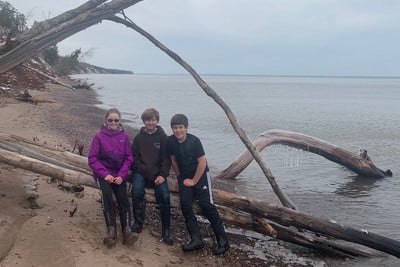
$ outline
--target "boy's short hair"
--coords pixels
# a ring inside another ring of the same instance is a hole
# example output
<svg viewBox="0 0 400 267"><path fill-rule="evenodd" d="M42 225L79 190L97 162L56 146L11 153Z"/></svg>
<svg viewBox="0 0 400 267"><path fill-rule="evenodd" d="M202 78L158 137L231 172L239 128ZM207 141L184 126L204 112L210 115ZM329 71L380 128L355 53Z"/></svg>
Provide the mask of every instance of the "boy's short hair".
<svg viewBox="0 0 400 267"><path fill-rule="evenodd" d="M144 123L144 121L148 121L154 118L156 118L157 121L159 121L160 116L158 111L156 109L152 108L147 108L149 109L144 110L141 116L141 120L142 119Z"/></svg>
<svg viewBox="0 0 400 267"><path fill-rule="evenodd" d="M171 123L171 128L176 125L184 125L186 129L188 126L188 118L183 114L175 114L171 119L170 125Z"/></svg>

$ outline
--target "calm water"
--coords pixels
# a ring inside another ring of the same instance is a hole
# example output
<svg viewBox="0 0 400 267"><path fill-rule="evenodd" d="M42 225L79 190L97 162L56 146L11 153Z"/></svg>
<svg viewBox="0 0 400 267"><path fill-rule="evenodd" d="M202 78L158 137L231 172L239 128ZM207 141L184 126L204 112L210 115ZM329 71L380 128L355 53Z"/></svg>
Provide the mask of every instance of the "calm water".
<svg viewBox="0 0 400 267"><path fill-rule="evenodd" d="M265 149L262 154L280 186L299 209L313 215L328 218L358 228L362 228L400 241L400 179L400 78L338 78L316 77L260 77L238 76L203 76L204 80L218 93L231 108L241 126L252 140L265 130L277 128L306 134L325 140L356 154L360 148L365 148L375 164L382 169L391 169L395 176L378 180L358 177L350 171L319 156L283 146L274 146ZM201 138L206 151L206 155L212 172L217 173L226 168L245 148L233 130L223 111L211 98L206 95L190 76L134 75L82 75L78 78L86 77L96 84L96 88L104 107L116 107L123 111L124 118L131 120L134 127L141 127L140 113L147 107L154 107L162 113L160 123L170 135L169 120L174 113L185 113L189 119L189 131ZM278 203L269 184L256 164L252 163L235 181L228 183L232 190L240 194ZM389 256L382 259L348 261L339 263L345 266L393 266L400 265L400 260ZM337 262L328 264L335 267Z"/></svg>

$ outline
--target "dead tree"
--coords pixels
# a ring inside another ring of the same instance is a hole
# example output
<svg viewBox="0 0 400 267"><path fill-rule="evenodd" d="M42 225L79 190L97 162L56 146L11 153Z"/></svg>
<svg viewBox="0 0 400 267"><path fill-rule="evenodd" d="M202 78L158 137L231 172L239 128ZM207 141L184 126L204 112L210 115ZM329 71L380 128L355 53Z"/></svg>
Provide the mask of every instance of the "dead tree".
<svg viewBox="0 0 400 267"><path fill-rule="evenodd" d="M2 55L0 55L0 74L5 72L33 57L43 50L87 28L100 22L105 19L113 16L120 11L141 1L142 0L116 0L106 3L108 1L100 0L91 0L77 8L62 14L52 19L39 23L29 32L19 38L20 42L16 47Z"/></svg>

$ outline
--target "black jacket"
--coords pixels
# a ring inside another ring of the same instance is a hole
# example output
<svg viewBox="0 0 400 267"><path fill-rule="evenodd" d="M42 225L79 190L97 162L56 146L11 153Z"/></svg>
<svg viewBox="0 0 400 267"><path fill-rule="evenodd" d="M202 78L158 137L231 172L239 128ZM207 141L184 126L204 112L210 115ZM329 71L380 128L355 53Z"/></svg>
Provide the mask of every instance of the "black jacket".
<svg viewBox="0 0 400 267"><path fill-rule="evenodd" d="M161 126L157 126L157 131L151 134L150 134L145 131L145 127L141 128L139 133L135 137L132 143L132 150L134 157L133 172L140 172L146 179L150 181L154 181L156 177L160 175L167 179L169 175L171 165L169 157L166 150L166 146L167 136Z"/></svg>

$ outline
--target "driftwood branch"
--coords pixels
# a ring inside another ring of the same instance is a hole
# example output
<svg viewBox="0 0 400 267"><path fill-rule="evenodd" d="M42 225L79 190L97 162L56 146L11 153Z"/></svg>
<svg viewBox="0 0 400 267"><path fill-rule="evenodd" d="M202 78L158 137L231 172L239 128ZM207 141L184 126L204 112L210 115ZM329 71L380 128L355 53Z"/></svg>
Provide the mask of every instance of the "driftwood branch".
<svg viewBox="0 0 400 267"><path fill-rule="evenodd" d="M235 225L264 234L272 236L285 241L338 255L355 256L367 256L374 255L370 250L360 249L331 240L331 238L335 238L358 244L400 257L400 242L363 230L359 230L330 221L321 219L289 208L281 207L258 201L235 194L218 190L213 190L214 200L227 224ZM96 188L97 186L91 174L88 173L88 167L81 168L82 164L88 160L84 157L51 149L41 147L33 142L11 136L0 134L0 162L58 179L74 185L84 185ZM177 193L172 190L173 205L177 208L179 204ZM304 231L298 232L291 227L295 227ZM151 189L147 194L150 202L151 194ZM67 164L60 159L68 160ZM317 236L322 235L329 238ZM21 142L27 145L22 146Z"/></svg>
<svg viewBox="0 0 400 267"><path fill-rule="evenodd" d="M114 16L108 19L117 23L120 23L138 32L163 51L186 70L189 72L206 94L212 98L223 110L227 116L232 126L248 150L257 162L273 189L273 190L281 202L283 206L295 209L294 205L279 187L272 173L267 166L265 162L248 137L244 130L240 126L235 116L228 105L224 101L197 73L190 65L179 56L164 45L151 35L127 18L124 19Z"/></svg>
<svg viewBox="0 0 400 267"><path fill-rule="evenodd" d="M362 176L380 178L393 175L390 170L383 171L374 165L367 155L356 155L325 141L303 134L277 129L268 130L260 134L253 143L258 151L262 151L265 147L278 144L285 145L296 148L322 156L329 160L348 168L350 170ZM220 173L217 177L227 179L233 179L249 165L253 159L252 155L245 149L229 167Z"/></svg>
<svg viewBox="0 0 400 267"><path fill-rule="evenodd" d="M39 70L32 67L27 64L24 64L24 68L25 67L39 74L56 83L66 87L72 90L76 89L72 86L59 80L59 79L52 77L49 75Z"/></svg>

